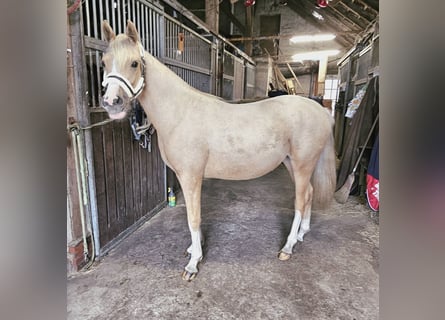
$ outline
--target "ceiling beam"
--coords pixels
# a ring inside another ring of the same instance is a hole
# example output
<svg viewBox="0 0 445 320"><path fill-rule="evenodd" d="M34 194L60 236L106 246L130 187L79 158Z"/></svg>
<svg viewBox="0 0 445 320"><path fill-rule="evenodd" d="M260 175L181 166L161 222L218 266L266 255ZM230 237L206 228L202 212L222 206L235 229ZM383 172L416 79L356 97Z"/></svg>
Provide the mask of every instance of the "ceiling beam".
<svg viewBox="0 0 445 320"><path fill-rule="evenodd" d="M352 2L356 2L361 4L363 6L364 10L368 10L368 8L370 12L371 11L374 15L378 15L379 13L379 11L375 9L369 4L361 0L352 0Z"/></svg>
<svg viewBox="0 0 445 320"><path fill-rule="evenodd" d="M238 37L228 38L231 42L248 41L248 40L252 41L257 40L276 40L274 39L282 40L286 40L291 38L297 35L298 34L278 34L280 35L262 36L242 37ZM348 31L346 32L335 32L335 35L348 35L346 34L356 35L358 31Z"/></svg>
<svg viewBox="0 0 445 320"><path fill-rule="evenodd" d="M363 19L367 22L368 22L369 24L370 20L366 19L363 15L359 13L352 8L347 5L343 2L342 1L338 3L341 4L346 10L355 14L357 18L362 19ZM332 9L335 9L333 6Z"/></svg>
<svg viewBox="0 0 445 320"><path fill-rule="evenodd" d="M340 18L352 25L352 26L357 27L361 30L363 30L370 21L360 16L357 17L358 20L360 19L365 20L360 23L359 21L355 20L356 21L352 20L352 17L349 17L344 13L340 11L333 6L328 6L330 7L323 9L326 10L327 8L327 11L331 11L335 12L331 14L335 15L336 14L341 17Z"/></svg>

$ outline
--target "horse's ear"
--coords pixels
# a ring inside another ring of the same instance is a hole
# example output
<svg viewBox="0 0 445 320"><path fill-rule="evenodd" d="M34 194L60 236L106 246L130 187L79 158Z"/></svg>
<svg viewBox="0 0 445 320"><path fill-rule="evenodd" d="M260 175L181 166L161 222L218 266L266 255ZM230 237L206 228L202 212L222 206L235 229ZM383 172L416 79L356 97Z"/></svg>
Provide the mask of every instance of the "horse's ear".
<svg viewBox="0 0 445 320"><path fill-rule="evenodd" d="M135 25L134 24L134 23L129 20L127 22L126 35L136 43L140 42L139 41L139 35Z"/></svg>
<svg viewBox="0 0 445 320"><path fill-rule="evenodd" d="M109 42L115 39L115 34L108 22L109 21L105 20L102 23L102 31L106 41Z"/></svg>

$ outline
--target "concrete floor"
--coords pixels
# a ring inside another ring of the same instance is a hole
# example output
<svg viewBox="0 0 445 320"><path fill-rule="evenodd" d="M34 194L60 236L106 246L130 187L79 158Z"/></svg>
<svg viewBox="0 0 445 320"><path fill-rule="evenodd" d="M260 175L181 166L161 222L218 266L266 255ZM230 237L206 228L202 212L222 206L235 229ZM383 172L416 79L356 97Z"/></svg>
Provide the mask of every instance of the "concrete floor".
<svg viewBox="0 0 445 320"><path fill-rule="evenodd" d="M313 211L310 232L306 234L304 242L296 244L292 258L284 262L278 260L277 253L284 244L293 219L293 185L285 168L281 166L262 178L246 181L205 180L203 188L202 203L203 217L202 229L207 241L204 250L205 258L196 279L191 282L181 280L181 273L188 260L183 254L190 241L183 198L179 196L177 207L166 208L123 241L91 269L69 277L67 285L68 319L312 319L316 320L331 319L378 319L378 302L379 234L378 217L355 197L350 197L347 203L342 205L336 203L327 211Z"/></svg>

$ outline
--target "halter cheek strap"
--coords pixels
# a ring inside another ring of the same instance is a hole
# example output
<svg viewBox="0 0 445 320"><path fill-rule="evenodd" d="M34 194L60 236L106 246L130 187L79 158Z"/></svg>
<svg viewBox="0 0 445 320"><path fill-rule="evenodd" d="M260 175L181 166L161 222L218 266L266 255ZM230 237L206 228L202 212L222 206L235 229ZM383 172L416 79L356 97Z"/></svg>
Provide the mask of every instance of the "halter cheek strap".
<svg viewBox="0 0 445 320"><path fill-rule="evenodd" d="M144 54L145 52L143 46L139 43L142 63L141 65L142 69L141 76L138 81L135 87L133 87L129 80L117 72L112 72L108 74L104 73L104 79L101 85L106 88L109 84L116 84L120 86L126 93L130 98L132 100L136 99L142 91L145 85L145 63Z"/></svg>

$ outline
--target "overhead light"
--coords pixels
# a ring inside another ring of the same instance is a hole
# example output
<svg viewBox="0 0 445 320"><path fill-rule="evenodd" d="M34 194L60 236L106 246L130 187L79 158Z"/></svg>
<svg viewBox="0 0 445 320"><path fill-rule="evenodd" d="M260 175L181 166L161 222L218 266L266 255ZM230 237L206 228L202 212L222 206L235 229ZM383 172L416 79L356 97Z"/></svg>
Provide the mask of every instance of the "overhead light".
<svg viewBox="0 0 445 320"><path fill-rule="evenodd" d="M295 36L290 39L290 42L294 43L313 42L327 41L335 39L336 35L332 34L318 34L316 35L309 35Z"/></svg>
<svg viewBox="0 0 445 320"><path fill-rule="evenodd" d="M317 51L300 53L293 55L292 58L294 61L311 60L319 60L324 58L328 56L332 56L336 55L340 53L340 50L324 50L320 51Z"/></svg>

